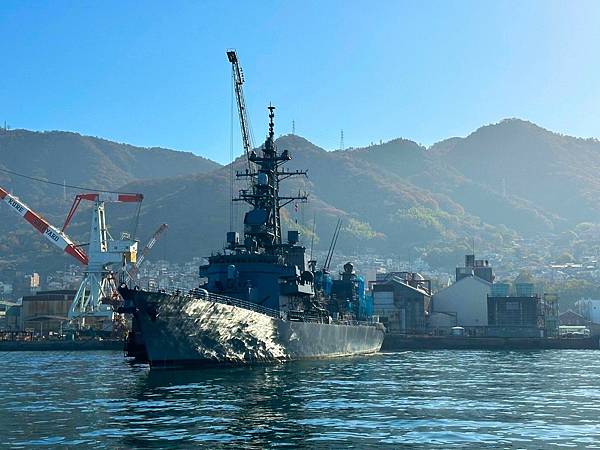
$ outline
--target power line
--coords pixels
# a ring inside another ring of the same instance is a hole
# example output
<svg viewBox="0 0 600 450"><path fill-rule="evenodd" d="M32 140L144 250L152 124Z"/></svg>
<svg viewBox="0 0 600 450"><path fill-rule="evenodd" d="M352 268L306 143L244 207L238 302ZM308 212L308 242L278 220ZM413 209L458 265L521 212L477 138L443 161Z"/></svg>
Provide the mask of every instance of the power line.
<svg viewBox="0 0 600 450"><path fill-rule="evenodd" d="M57 186L63 187L63 189L68 188L76 189L81 190L93 192L97 192L119 194L130 194L130 192L116 191L107 190L91 188L82 186L71 185L64 183L55 182L25 175L17 172L2 168L0 168L0 172L4 172L9 174L27 179L34 181Z"/></svg>

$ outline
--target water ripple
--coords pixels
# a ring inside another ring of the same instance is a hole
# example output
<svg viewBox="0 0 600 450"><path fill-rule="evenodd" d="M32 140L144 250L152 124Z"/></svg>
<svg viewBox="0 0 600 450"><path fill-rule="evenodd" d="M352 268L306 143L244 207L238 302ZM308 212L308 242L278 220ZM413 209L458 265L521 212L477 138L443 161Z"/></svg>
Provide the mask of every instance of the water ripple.
<svg viewBox="0 0 600 450"><path fill-rule="evenodd" d="M600 448L599 399L600 351L535 351L531 352L437 351L391 353L367 357L267 366L197 371L149 372L146 367L127 364L118 352L62 353L15 353L4 361L0 386L0 434L9 448L187 448L194 447L219 448L336 448L352 446L356 448L553 448Z"/></svg>

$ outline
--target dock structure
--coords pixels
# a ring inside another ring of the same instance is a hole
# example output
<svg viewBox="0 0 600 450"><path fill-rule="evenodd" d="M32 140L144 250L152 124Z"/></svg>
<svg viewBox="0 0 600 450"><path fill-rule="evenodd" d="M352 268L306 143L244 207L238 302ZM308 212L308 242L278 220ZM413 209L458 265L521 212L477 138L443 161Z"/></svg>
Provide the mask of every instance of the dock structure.
<svg viewBox="0 0 600 450"><path fill-rule="evenodd" d="M588 350L600 350L600 336L595 336L580 338L553 338L531 337L481 337L459 336L440 336L414 335L410 336L397 333L387 333L380 351L387 352L407 350L532 350L555 349Z"/></svg>

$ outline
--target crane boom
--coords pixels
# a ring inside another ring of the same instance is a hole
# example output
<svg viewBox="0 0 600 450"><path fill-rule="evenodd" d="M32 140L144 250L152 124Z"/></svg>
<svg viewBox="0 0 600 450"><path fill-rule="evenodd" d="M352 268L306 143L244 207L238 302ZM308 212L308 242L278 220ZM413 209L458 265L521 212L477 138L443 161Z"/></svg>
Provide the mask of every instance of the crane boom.
<svg viewBox="0 0 600 450"><path fill-rule="evenodd" d="M146 245L142 251L136 262L132 267L132 268L129 272L129 279L134 279L138 272L145 258L148 253L156 243L160 237L163 232L168 228L168 225L163 223L155 232L152 237Z"/></svg>
<svg viewBox="0 0 600 450"><path fill-rule="evenodd" d="M252 137L245 102L243 90L243 84L244 82L243 73L235 50L229 50L227 53L228 60L232 65L232 74L234 85L240 123L243 144L247 159L249 162L249 155L253 148Z"/></svg>
<svg viewBox="0 0 600 450"><path fill-rule="evenodd" d="M0 199L7 203L15 212L21 216L43 235L52 243L79 261L82 265L88 265L88 256L78 247L77 247L67 235L47 222L44 218L33 211L25 204L2 188L0 186Z"/></svg>

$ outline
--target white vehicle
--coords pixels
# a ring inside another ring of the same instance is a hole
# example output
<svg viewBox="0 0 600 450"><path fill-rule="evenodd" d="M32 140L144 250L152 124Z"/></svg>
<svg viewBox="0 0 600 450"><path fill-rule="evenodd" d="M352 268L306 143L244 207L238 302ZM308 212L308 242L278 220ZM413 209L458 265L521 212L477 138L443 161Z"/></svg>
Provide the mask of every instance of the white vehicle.
<svg viewBox="0 0 600 450"><path fill-rule="evenodd" d="M585 326L567 326L563 325L559 327L559 337L590 337L591 333L589 328Z"/></svg>

